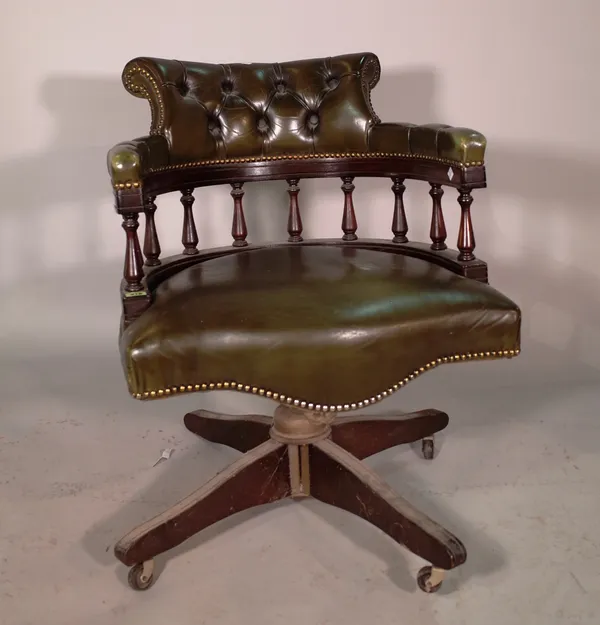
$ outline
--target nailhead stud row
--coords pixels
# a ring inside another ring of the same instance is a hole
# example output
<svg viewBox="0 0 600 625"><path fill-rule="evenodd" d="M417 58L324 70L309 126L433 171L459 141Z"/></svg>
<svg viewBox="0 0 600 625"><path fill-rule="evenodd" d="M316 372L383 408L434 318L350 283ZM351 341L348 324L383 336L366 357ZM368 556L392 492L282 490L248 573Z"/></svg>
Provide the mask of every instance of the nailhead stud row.
<svg viewBox="0 0 600 625"><path fill-rule="evenodd" d="M279 160L293 160L327 158L399 158L428 160L460 167L479 166L483 165L483 161L476 161L463 163L432 156L406 153L388 152L348 152L344 153L330 153L298 154L267 156L245 157L203 160L170 165L149 169L149 173L155 173L164 171L194 167L234 163L259 162Z"/></svg>
<svg viewBox="0 0 600 625"><path fill-rule="evenodd" d="M517 356L520 352L519 348L513 350L493 351L458 354L451 356L438 358L415 370L409 375L386 390L372 397L359 402L334 405L323 405L292 398L282 394L254 386L246 385L234 381L176 386L169 388L133 394L135 399L154 399L169 396L177 393L214 390L235 390L254 394L317 412L344 412L359 409L378 402L387 397L423 373L441 364L478 359L511 358Z"/></svg>
<svg viewBox="0 0 600 625"><path fill-rule="evenodd" d="M138 181L133 181L135 182L117 183L113 185L115 189L122 190L124 189L139 188L141 187L141 183Z"/></svg>
<svg viewBox="0 0 600 625"><path fill-rule="evenodd" d="M159 117L156 125L155 132L162 132L164 124L164 103L157 82L151 73L134 63L127 71L124 76L124 85L133 95L141 94L143 97L151 102L151 97L147 90L142 86L135 83L135 75L139 73L148 80L152 87L159 106ZM154 119L152 125L154 128Z"/></svg>

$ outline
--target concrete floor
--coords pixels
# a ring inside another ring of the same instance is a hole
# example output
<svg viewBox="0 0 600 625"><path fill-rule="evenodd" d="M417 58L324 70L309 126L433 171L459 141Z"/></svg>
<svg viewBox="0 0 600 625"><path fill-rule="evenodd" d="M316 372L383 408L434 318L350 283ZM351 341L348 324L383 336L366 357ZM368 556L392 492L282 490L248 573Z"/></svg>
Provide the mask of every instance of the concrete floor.
<svg viewBox="0 0 600 625"><path fill-rule="evenodd" d="M372 458L370 463L393 487L463 539L469 553L467 564L452 572L439 593L427 596L417 589L414 576L423 563L364 521L314 501L278 504L224 521L159 560L160 578L150 592L136 593L126 586L126 569L113 558L112 544L132 527L176 501L236 458L237 452L196 439L180 422L186 410L202 407L228 412L273 411L274 405L264 399L226 392L182 397L145 404L128 399L116 350L118 300L78 301L67 283L62 292L53 285L5 297L10 322L3 327L0 386L0 617L1 625L220 624L350 625L363 623L549 625L556 623L598 623L600 618L600 541L597 534L600 511L600 387L589 375L579 383L549 369L536 378L530 359L551 360L541 346L524 344L524 355L514 361L451 365L431 372L370 412L436 407L449 411L452 423L439 440L439 456L432 462L424 461L412 446L393 449ZM164 447L176 448L172 458L152 466ZM42 299L45 312L42 319L33 309Z"/></svg>

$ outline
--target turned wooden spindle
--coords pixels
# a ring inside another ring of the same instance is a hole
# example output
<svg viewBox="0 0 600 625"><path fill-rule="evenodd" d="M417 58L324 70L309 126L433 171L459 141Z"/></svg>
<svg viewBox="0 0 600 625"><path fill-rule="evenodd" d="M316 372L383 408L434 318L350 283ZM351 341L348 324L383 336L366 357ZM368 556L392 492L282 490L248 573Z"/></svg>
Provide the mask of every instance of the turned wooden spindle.
<svg viewBox="0 0 600 625"><path fill-rule="evenodd" d="M288 223L287 227L289 236L288 239L289 242L299 242L303 241L302 235L303 226L298 203L298 195L300 190L298 186L299 179L288 179L288 193L290 198Z"/></svg>
<svg viewBox="0 0 600 625"><path fill-rule="evenodd" d="M432 241L431 250L443 250L447 248L445 241L447 236L446 228L442 210L441 199L444 193L441 185L437 184L431 183L431 188L429 193L433 200L431 224L430 233L430 237Z"/></svg>
<svg viewBox="0 0 600 625"><path fill-rule="evenodd" d="M232 188L231 195L234 200L234 211L232 227L233 247L240 247L248 245L246 240L247 234L247 228L243 210L242 201L243 196L244 196L243 183L236 182L231 184Z"/></svg>
<svg viewBox="0 0 600 625"><path fill-rule="evenodd" d="M342 223L342 229L344 233L342 239L345 241L352 241L357 240L356 229L357 231L357 222L354 209L352 195L355 188L353 181L354 177L350 176L342 177L343 183L341 187L344 193L344 207Z"/></svg>
<svg viewBox="0 0 600 625"><path fill-rule="evenodd" d="M145 266L156 266L161 264L159 258L161 250L155 223L154 215L157 207L154 201L156 196L149 196L146 200L144 212L145 214L145 227L143 251L145 258Z"/></svg>
<svg viewBox="0 0 600 625"><path fill-rule="evenodd" d="M124 213L122 226L126 233L126 248L124 268L124 277L126 284L126 290L131 292L142 290L143 266L143 259L138 237L137 232L139 225L139 217L137 213Z"/></svg>
<svg viewBox="0 0 600 625"><path fill-rule="evenodd" d="M395 195L394 210L392 224L392 231L394 235L393 242L396 243L404 243L408 241L407 235L408 227L405 211L403 197L406 188L404 184L404 179L397 177L393 177L393 184L391 188Z"/></svg>
<svg viewBox="0 0 600 625"><path fill-rule="evenodd" d="M471 218L470 207L473 201L470 190L460 188L458 200L461 207L461 215L458 238L457 246L460 252L458 256L458 260L463 261L470 261L475 259L474 251L475 247L475 240L473 227Z"/></svg>
<svg viewBox="0 0 600 625"><path fill-rule="evenodd" d="M193 189L185 189L181 191L182 195L180 199L184 209L184 215L182 235L182 243L184 247L183 253L187 255L193 255L198 253L197 245L199 241L194 219L192 207L194 203L195 199L193 195Z"/></svg>

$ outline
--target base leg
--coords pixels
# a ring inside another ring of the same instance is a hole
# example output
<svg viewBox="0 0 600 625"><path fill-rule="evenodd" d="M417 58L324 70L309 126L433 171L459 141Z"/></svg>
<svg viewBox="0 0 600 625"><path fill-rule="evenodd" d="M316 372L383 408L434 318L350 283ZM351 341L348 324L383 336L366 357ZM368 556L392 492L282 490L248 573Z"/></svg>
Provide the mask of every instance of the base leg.
<svg viewBox="0 0 600 625"><path fill-rule="evenodd" d="M199 410L185 414L184 423L187 429L208 441L226 445L242 452L246 452L269 439L269 432L273 419L262 415L231 415L221 414L205 410Z"/></svg>
<svg viewBox="0 0 600 625"><path fill-rule="evenodd" d="M200 488L171 508L135 529L118 542L115 548L115 555L123 564L130 565L145 562L183 542L203 529L242 510L283 499L290 495L289 474L286 445L270 440L247 453Z"/></svg>
<svg viewBox="0 0 600 625"><path fill-rule="evenodd" d="M311 493L315 498L345 510L363 518L379 528L395 540L402 544L412 552L430 562L435 568L447 570L460 565L466 560L466 551L462 543L452 534L413 507L410 503L395 493L375 472L330 440L323 440L314 444L311 453L312 476Z"/></svg>
<svg viewBox="0 0 600 625"><path fill-rule="evenodd" d="M441 431L448 425L449 419L447 414L441 411L433 409L428 409L402 415L381 416L377 415L349 417L336 419L332 427L332 441L356 457L362 459L389 448L423 439L432 439L434 433Z"/></svg>

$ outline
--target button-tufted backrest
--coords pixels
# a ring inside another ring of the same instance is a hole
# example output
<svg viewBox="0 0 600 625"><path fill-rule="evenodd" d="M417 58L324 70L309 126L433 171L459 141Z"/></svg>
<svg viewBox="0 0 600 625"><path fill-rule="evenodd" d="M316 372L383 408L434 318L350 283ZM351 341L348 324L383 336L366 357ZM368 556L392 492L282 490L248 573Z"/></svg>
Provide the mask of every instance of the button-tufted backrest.
<svg viewBox="0 0 600 625"><path fill-rule="evenodd" d="M379 121L371 106L369 93L379 80L380 66L377 57L370 53L348 55L275 64L233 64L225 65L185 62L143 57L129 61L123 72L123 83L132 94L149 99L152 110L151 134L163 134L169 142L171 163L185 162L190 160L356 151L361 152L368 149L368 134L371 127Z"/></svg>

